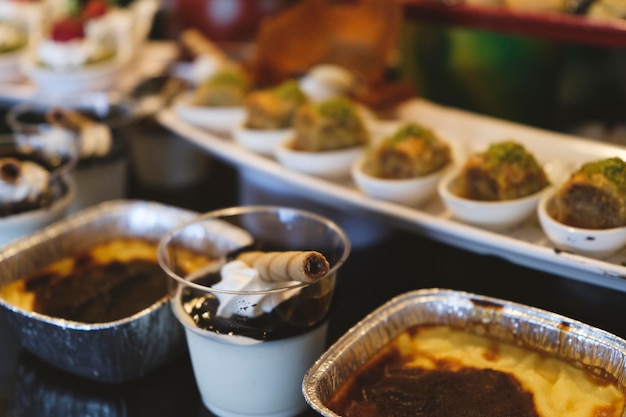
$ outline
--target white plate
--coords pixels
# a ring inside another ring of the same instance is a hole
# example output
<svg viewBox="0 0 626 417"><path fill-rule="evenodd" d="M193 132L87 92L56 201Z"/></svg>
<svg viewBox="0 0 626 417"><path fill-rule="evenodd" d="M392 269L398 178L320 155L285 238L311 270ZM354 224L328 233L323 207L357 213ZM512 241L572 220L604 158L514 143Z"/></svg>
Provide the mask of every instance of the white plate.
<svg viewBox="0 0 626 417"><path fill-rule="evenodd" d="M355 160L351 167L351 172L352 178L356 185L366 194L373 198L379 199L409 206L417 207L431 198L436 193L438 183L441 178L449 169L450 165L429 174L417 177L394 179L376 177L368 173L367 166L371 165L371 161L364 155Z"/></svg>
<svg viewBox="0 0 626 417"><path fill-rule="evenodd" d="M344 179L349 177L351 167L355 160L359 158L365 150L365 146L351 147L337 150L315 151L302 151L293 149L292 144L293 138L288 136L278 143L274 150L274 155L281 165L291 170L331 180L336 179Z"/></svg>
<svg viewBox="0 0 626 417"><path fill-rule="evenodd" d="M33 53L26 54L21 64L21 68L24 74L36 87L41 94L48 96L66 96L87 91L101 91L113 89L116 85L121 75L130 61L130 56L123 54L102 62L75 69L65 70L55 70L39 65Z"/></svg>
<svg viewBox="0 0 626 417"><path fill-rule="evenodd" d="M350 212L371 214L394 225L400 224L406 229L454 246L478 253L498 256L518 264L596 285L626 291L626 267L622 265L626 258L626 249L620 251L603 261L556 249L544 233L535 217L514 229L501 232L490 231L456 221L437 196L418 209L372 198L359 191L353 183L339 183L315 177L291 170L268 158L249 152L234 143L184 122L168 109L158 115L162 124L221 159L238 167L258 172L259 176L265 175L294 192ZM399 108L397 116L403 120L412 120L434 129L443 137L465 143L468 151L484 149L489 143L513 138L529 148L543 161L552 161L565 171L574 169L582 163L601 158L616 156L626 159L626 148L586 140L578 137L551 132L434 104L425 100L414 99Z"/></svg>
<svg viewBox="0 0 626 417"><path fill-rule="evenodd" d="M277 145L291 134L292 130L291 128L265 130L246 128L242 122L233 128L232 132L232 136L235 141L245 148L256 153L267 156L274 157L274 151Z"/></svg>
<svg viewBox="0 0 626 417"><path fill-rule="evenodd" d="M173 110L180 119L192 125L209 130L217 134L228 135L235 127L243 122L245 118L245 110L243 106L239 107L216 107L202 106L194 104L192 100L193 96L193 92L185 92L177 97L174 101L172 106Z"/></svg>

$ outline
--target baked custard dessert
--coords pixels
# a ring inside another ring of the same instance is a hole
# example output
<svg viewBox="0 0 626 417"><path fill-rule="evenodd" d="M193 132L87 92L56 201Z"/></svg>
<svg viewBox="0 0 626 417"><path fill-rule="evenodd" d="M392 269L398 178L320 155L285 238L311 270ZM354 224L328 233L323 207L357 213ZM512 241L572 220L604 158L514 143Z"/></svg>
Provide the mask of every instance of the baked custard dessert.
<svg viewBox="0 0 626 417"><path fill-rule="evenodd" d="M284 129L292 126L296 111L299 107L307 102L307 96L304 94L296 80L288 80L277 86L269 89L259 90L252 92L245 97L244 104L246 111L246 119L243 126L248 129L265 130Z"/></svg>
<svg viewBox="0 0 626 417"><path fill-rule="evenodd" d="M605 229L626 226L626 162L619 158L615 157L585 163L568 178L557 190L554 197L554 211L552 215L556 220L570 226L591 229Z"/></svg>
<svg viewBox="0 0 626 417"><path fill-rule="evenodd" d="M417 326L402 333L355 372L337 391L327 405L335 414L347 417L387 417L410 416L447 417L452 416L567 417L622 417L626 406L626 394L616 381L608 376L549 355L445 326Z"/></svg>
<svg viewBox="0 0 626 417"><path fill-rule="evenodd" d="M388 179L398 179L420 177L437 171L448 165L452 159L450 146L442 140L430 129L415 123L408 123L400 128L392 135L384 139L372 151L369 156L370 164L368 173L376 177Z"/></svg>
<svg viewBox="0 0 626 417"><path fill-rule="evenodd" d="M87 323L101 323L113 321L128 317L150 306L167 295L167 279L156 259L156 243L138 238L121 238L97 244L81 253L61 259L29 275L18 279L0 289L0 296L9 303L19 308L53 317ZM189 265L195 264L194 256L189 254Z"/></svg>
<svg viewBox="0 0 626 417"><path fill-rule="evenodd" d="M547 187L550 183L548 178L543 168L532 154L523 145L512 140L507 140L490 145L486 151L470 156L462 168L453 190L455 194L468 199L483 201L500 201L516 199L531 195Z"/></svg>
<svg viewBox="0 0 626 417"><path fill-rule="evenodd" d="M295 150L313 152L337 150L363 146L369 143L369 133L355 103L347 97L335 97L318 103L311 103L299 107L295 115L294 124L295 134L290 146Z"/></svg>

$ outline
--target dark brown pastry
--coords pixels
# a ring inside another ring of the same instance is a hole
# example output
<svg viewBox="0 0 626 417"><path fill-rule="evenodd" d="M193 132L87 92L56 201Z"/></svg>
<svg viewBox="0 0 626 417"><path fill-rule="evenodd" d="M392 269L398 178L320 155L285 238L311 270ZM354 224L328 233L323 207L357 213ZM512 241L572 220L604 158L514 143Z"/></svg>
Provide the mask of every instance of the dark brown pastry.
<svg viewBox="0 0 626 417"><path fill-rule="evenodd" d="M304 105L298 108L294 121L295 137L292 145L296 150L307 151L325 151L342 149L365 145L369 142L369 134L355 104L347 98L338 97L314 104Z"/></svg>
<svg viewBox="0 0 626 417"><path fill-rule="evenodd" d="M432 173L446 166L451 160L451 151L449 145L438 138L433 131L415 123L409 123L401 128L394 134L382 141L378 147L374 149L372 157L373 166L371 174L380 178L397 179L418 177Z"/></svg>
<svg viewBox="0 0 626 417"><path fill-rule="evenodd" d="M610 158L584 164L557 190L554 201L554 210L553 217L557 220L570 226L593 229L602 229L626 226L626 162L618 158Z"/></svg>
<svg viewBox="0 0 626 417"><path fill-rule="evenodd" d="M462 197L474 200L489 201L498 201L509 200L524 197L539 191L549 185L549 181L543 169L532 154L528 152L523 145L510 140L493 144L484 152L473 155L467 160L456 183L455 193Z"/></svg>
<svg viewBox="0 0 626 417"><path fill-rule="evenodd" d="M264 90L260 90L253 92L246 96L244 104L247 112L247 119L245 123L246 127L252 129L268 130L275 129L284 129L292 126L296 111L298 107L307 102L307 98L295 80L289 80L273 88Z"/></svg>

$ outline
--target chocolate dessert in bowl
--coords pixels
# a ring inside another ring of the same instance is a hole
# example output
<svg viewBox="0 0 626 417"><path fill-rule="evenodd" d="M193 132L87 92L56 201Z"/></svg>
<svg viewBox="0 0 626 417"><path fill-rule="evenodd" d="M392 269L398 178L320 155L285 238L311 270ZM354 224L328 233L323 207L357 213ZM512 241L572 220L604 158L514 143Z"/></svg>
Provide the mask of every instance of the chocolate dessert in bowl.
<svg viewBox="0 0 626 417"><path fill-rule="evenodd" d="M158 254L160 264L170 277L170 294L172 310L184 327L196 381L204 404L212 412L220 416L296 416L307 408L300 389L304 373L324 350L326 340L327 316L331 303L337 271L345 261L350 251L350 243L343 231L331 221L310 212L290 208L267 206L243 206L220 210L206 214L168 233L160 242ZM193 264L185 261L184 253L195 253L206 260Z"/></svg>
<svg viewBox="0 0 626 417"><path fill-rule="evenodd" d="M18 238L28 235L50 224L66 215L75 197L75 185L70 175L77 159L77 152L73 135L61 135L55 137L54 146L44 145L39 138L27 138L11 135L0 136L0 246L4 246Z"/></svg>
<svg viewBox="0 0 626 417"><path fill-rule="evenodd" d="M40 137L47 142L53 134L64 131L75 136L78 142L78 159L74 173L77 190L76 198L70 209L71 213L104 201L126 197L127 183L130 160L128 128L135 119L133 103L121 95L113 93L88 92L61 102L23 102L10 109L7 116L7 122L18 137Z"/></svg>

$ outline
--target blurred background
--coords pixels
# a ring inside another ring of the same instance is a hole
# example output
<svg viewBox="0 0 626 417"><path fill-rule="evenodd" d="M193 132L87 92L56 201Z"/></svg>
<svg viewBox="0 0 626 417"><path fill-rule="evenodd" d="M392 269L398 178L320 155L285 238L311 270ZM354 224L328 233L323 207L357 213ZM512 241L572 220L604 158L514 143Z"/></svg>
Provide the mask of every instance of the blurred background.
<svg viewBox="0 0 626 417"><path fill-rule="evenodd" d="M573 132L592 138L620 143L624 141L624 110L626 106L626 40L624 20L626 5L615 1L613 15L592 16L592 7L601 8L603 2L586 0L553 2L513 1L457 1L453 2L400 0L404 8L394 52L390 57L388 73L411 83L419 96L436 102L522 123L564 132ZM155 24L153 38L176 39L183 30L190 27L201 30L205 35L232 50L253 42L263 19L285 10L302 0L162 0L162 9ZM326 0L334 4L354 5L370 0Z"/></svg>

